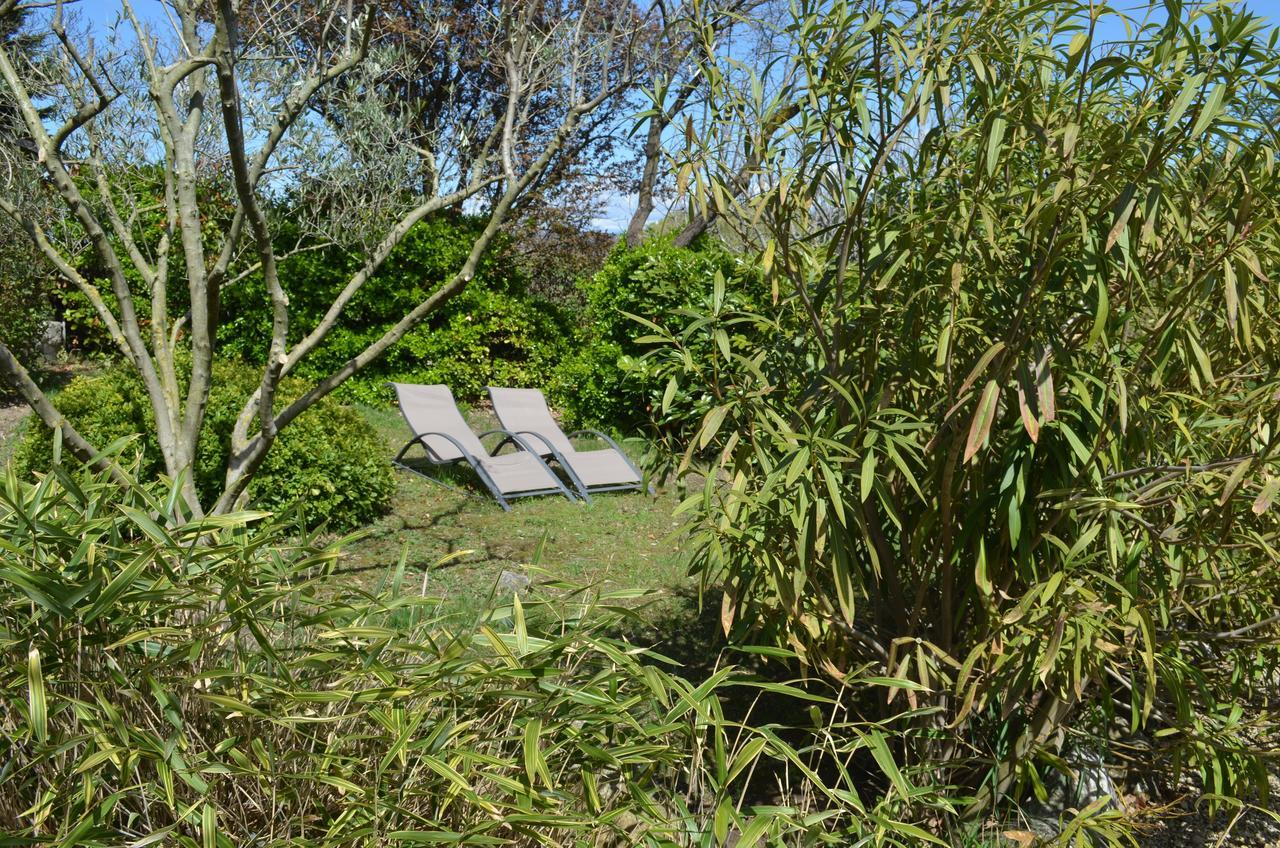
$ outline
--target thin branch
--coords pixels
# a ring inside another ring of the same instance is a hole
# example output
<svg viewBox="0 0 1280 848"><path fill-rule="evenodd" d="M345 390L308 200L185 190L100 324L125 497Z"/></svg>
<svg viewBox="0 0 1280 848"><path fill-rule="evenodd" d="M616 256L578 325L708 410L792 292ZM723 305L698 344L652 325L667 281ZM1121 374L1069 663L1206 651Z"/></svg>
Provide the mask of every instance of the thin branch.
<svg viewBox="0 0 1280 848"><path fill-rule="evenodd" d="M31 378L29 373L4 343L0 340L0 372L50 429L60 432L63 442L80 461L93 468L105 471L118 483L125 484L129 482L127 475L113 462L90 444L54 405Z"/></svg>

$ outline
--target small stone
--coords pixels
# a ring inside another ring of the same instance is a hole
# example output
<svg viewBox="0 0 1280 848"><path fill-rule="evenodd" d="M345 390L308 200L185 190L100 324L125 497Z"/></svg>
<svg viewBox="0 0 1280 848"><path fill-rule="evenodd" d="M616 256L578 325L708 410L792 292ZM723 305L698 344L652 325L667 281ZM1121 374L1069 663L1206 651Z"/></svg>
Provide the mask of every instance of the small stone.
<svg viewBox="0 0 1280 848"><path fill-rule="evenodd" d="M497 583L497 589L499 593L504 594L522 595L526 592L531 584L531 579L525 574L505 570L500 573Z"/></svg>

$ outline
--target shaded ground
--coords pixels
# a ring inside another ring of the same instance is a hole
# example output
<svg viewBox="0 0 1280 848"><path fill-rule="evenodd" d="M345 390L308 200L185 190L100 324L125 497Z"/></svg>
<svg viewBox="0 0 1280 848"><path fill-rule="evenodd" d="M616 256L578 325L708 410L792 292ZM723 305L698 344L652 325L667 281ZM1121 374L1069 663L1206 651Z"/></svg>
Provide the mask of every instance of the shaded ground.
<svg viewBox="0 0 1280 848"><path fill-rule="evenodd" d="M1172 814L1178 817L1163 819L1142 841L1142 848L1187 848L1203 846L1218 848L1280 848L1280 823L1274 815L1260 809L1233 810L1229 808L1210 818L1203 803L1197 808L1198 786L1188 784L1183 789L1189 794L1175 808ZM1280 774L1272 767L1269 777L1271 798L1280 798Z"/></svg>
<svg viewBox="0 0 1280 848"><path fill-rule="evenodd" d="M0 377L0 468L5 464L12 454L16 440L30 412L29 407L9 391ZM76 376L94 373L99 366L96 362L66 359L53 364L46 364L37 376L44 391L51 397L56 397L57 392Z"/></svg>

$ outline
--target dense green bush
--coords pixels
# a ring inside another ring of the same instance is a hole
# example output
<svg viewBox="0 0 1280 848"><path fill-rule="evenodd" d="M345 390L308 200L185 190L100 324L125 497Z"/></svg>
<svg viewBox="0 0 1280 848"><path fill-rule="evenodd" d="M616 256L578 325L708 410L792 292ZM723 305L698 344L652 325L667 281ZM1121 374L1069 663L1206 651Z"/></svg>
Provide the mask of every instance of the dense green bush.
<svg viewBox="0 0 1280 848"><path fill-rule="evenodd" d="M0 220L0 340L23 362L32 367L39 362L38 347L44 321L51 317L47 291L49 284L46 274L32 272L39 265L33 259L24 237L6 220ZM0 376L0 398L6 398L11 390L6 380Z"/></svg>
<svg viewBox="0 0 1280 848"><path fill-rule="evenodd" d="M511 262L502 259L503 245L498 245L482 262L469 286L339 391L366 402L389 400L384 383L389 380L449 384L460 400L478 399L486 385L545 385L569 341L571 320L561 308L526 293L527 282ZM449 279L462 265L483 221L440 215L419 223L394 251L383 268L355 295L327 340L299 365L297 376L318 379L338 369ZM282 263L281 278L291 300L291 343L313 329L363 260L362 252L333 247L294 254ZM225 290L219 340L223 354L259 362L268 350L271 318L261 277L251 276Z"/></svg>
<svg viewBox="0 0 1280 848"><path fill-rule="evenodd" d="M327 398L283 430L248 492L254 506L279 511L297 504L305 524L347 528L367 523L388 509L395 484L385 445L370 425L354 410ZM77 377L57 396L57 407L91 443L101 447L123 438L138 437L132 450L138 454L138 475L148 480L165 471L154 433L153 412L138 377L130 370L116 366L96 375ZM204 502L213 502L222 485L235 417L261 377L255 369L229 362L217 363L195 469L197 489ZM43 426L31 426L14 452L13 462L19 473L47 470L53 462L53 433ZM305 391L307 383L293 378L283 381L279 398L282 402Z"/></svg>
<svg viewBox="0 0 1280 848"><path fill-rule="evenodd" d="M1280 183L1273 119L1280 107L1280 34L1260 17L1225 5L1186 6L1185 19L1136 26L1123 41L1108 36L1132 24L1095 5L1088 17L1051 2L951 5L923 17L894 4L872 14L856 4L826 4L789 22L778 60L759 63L771 76L737 88L741 62L720 54L705 120L682 155L707 206L735 190L742 117L750 115L748 147L761 155L751 194L725 225L747 236L781 297L757 311L710 310L702 315L700 347L672 332L651 359L683 387L717 397L687 448L712 461L698 469L702 491L685 503L695 531L693 570L725 592L722 623L740 637L765 633L832 678L864 668L912 682L863 714L917 716L896 742L904 764L974 792L966 814L978 818L1035 795L1083 759L1172 792L1190 771L1202 782L1208 806L1268 799L1267 753L1275 749L1280 643L1278 364L1280 345ZM708 345L716 327L733 321L752 328L726 347ZM760 88L781 84L760 116Z"/></svg>
<svg viewBox="0 0 1280 848"><path fill-rule="evenodd" d="M551 395L571 424L590 424L626 431L653 425L653 434L665 439L711 400L682 390L663 402L668 381L639 357L650 348L645 339L652 334L646 322L659 323L678 335L696 323L691 311L709 305L716 296L731 308L748 308L763 298L761 274L712 240L704 240L688 248L674 247L668 237L657 237L631 250L620 242L599 272L579 284L587 308L576 350L558 367ZM699 348L696 339L691 354L696 362L713 342Z"/></svg>
<svg viewBox="0 0 1280 848"><path fill-rule="evenodd" d="M895 769L878 728L844 722L832 697L777 684L754 684L726 665L698 686L669 672L643 650L605 635L619 620L591 597L557 603L508 599L476 621L448 624L438 617L438 601L413 594L401 563L376 594L349 589L333 571L340 551L290 539L288 526L245 513L191 522L176 492L69 476L61 469L38 485L0 476L0 829L12 844L233 846L590 845L692 846L778 844L917 846L926 838L919 824L899 819L907 796L918 810L945 805L936 790L916 785ZM791 699L789 713L801 718L825 710L803 733L726 718L722 698L736 691ZM853 760L884 763L878 779L850 775ZM748 791L754 779L769 793Z"/></svg>

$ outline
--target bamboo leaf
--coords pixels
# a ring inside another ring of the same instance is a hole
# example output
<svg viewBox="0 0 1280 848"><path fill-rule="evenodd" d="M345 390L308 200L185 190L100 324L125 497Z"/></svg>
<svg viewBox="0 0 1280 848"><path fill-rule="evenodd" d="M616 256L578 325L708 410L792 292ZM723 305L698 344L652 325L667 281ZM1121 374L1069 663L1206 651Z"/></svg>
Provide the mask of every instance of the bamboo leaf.
<svg viewBox="0 0 1280 848"><path fill-rule="evenodd" d="M980 398L971 423L964 453L963 461L967 463L975 456L988 441L991 428L994 422L999 398L999 385L993 380L988 382Z"/></svg>
<svg viewBox="0 0 1280 848"><path fill-rule="evenodd" d="M1164 124L1165 132L1169 131L1185 114L1196 94L1204 83L1205 74L1195 74L1186 78L1180 91L1167 112Z"/></svg>
<svg viewBox="0 0 1280 848"><path fill-rule="evenodd" d="M1193 139L1199 137L1220 114L1227 91L1226 83L1219 83L1210 93L1201 107L1189 136Z"/></svg>
<svg viewBox="0 0 1280 848"><path fill-rule="evenodd" d="M202 808L201 819L201 832L203 848L217 848L217 814L216 809L211 803L205 803Z"/></svg>
<svg viewBox="0 0 1280 848"><path fill-rule="evenodd" d="M1256 515L1261 515L1267 511L1275 500L1277 494L1280 493L1280 478L1270 478L1264 484L1260 492L1252 505L1252 512Z"/></svg>
<svg viewBox="0 0 1280 848"><path fill-rule="evenodd" d="M729 405L718 405L709 410L704 417L699 434L698 444L700 448L705 448L715 437L723 423L730 409Z"/></svg>
<svg viewBox="0 0 1280 848"><path fill-rule="evenodd" d="M863 458L860 475L860 501L865 503L870 495L873 489L875 481L876 461L876 456L873 450L868 449Z"/></svg>
<svg viewBox="0 0 1280 848"><path fill-rule="evenodd" d="M1225 506L1252 466L1254 460L1250 457L1243 460L1236 465L1225 481L1223 490L1217 501L1218 506Z"/></svg>
<svg viewBox="0 0 1280 848"><path fill-rule="evenodd" d="M1046 348L1045 352L1037 366L1036 375L1038 407L1045 424L1052 422L1056 419L1056 398L1050 362L1049 350Z"/></svg>
<svg viewBox="0 0 1280 848"><path fill-rule="evenodd" d="M989 347L974 365L970 372L957 391L957 395L963 395L976 381L1000 352L1006 347L1004 341L999 341Z"/></svg>
<svg viewBox="0 0 1280 848"><path fill-rule="evenodd" d="M1137 201L1135 196L1136 184L1129 183L1118 200L1112 226L1107 235L1103 252L1108 254L1126 227L1136 206ZM1105 281L1099 281L1099 287L1105 289Z"/></svg>
<svg viewBox="0 0 1280 848"><path fill-rule="evenodd" d="M1030 368L1027 364L1019 364L1016 373L1016 385L1017 399L1020 416L1026 431L1033 443L1037 443L1040 431L1038 401L1038 396Z"/></svg>
<svg viewBox="0 0 1280 848"><path fill-rule="evenodd" d="M866 741L875 761L897 790L903 799L907 799L911 797L910 789L886 743L883 733L877 730L867 734Z"/></svg>
<svg viewBox="0 0 1280 848"><path fill-rule="evenodd" d="M985 157L987 177L993 177L999 163L1008 122L1002 116L998 115L992 118L990 127L988 131Z"/></svg>
<svg viewBox="0 0 1280 848"><path fill-rule="evenodd" d="M36 741L42 744L48 741L48 714L45 685L42 669L41 651L34 646L29 649L27 674L28 692L29 723Z"/></svg>
<svg viewBox="0 0 1280 848"><path fill-rule="evenodd" d="M1237 327L1239 310L1239 298L1236 275L1232 261L1228 258L1223 260L1223 279L1224 293L1227 315L1228 326L1234 331Z"/></svg>
<svg viewBox="0 0 1280 848"><path fill-rule="evenodd" d="M661 404L661 410L664 415L670 411L672 403L678 390L678 382L676 376L672 375L669 379L663 394Z"/></svg>

